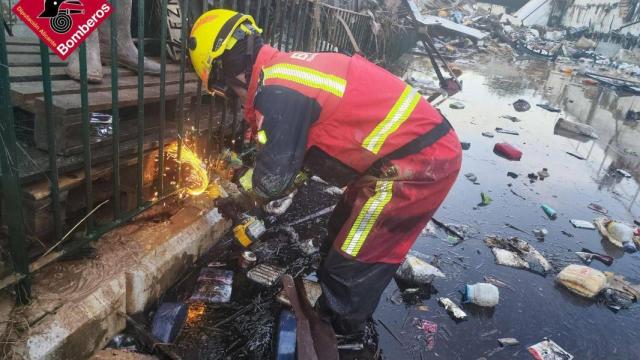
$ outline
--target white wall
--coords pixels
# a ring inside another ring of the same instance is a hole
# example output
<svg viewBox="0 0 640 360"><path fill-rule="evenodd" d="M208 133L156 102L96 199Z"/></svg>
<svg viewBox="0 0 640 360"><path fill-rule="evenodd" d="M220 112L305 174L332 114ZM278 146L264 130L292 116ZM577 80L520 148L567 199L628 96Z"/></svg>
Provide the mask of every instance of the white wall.
<svg viewBox="0 0 640 360"><path fill-rule="evenodd" d="M621 0L574 0L573 4L568 8L564 15L562 23L566 26L571 27L580 27L585 26L590 27L593 31L607 33L612 30L616 30L625 23L620 12L620 6ZM634 25L625 28L620 31L624 34L629 33L633 35L640 35L640 25Z"/></svg>

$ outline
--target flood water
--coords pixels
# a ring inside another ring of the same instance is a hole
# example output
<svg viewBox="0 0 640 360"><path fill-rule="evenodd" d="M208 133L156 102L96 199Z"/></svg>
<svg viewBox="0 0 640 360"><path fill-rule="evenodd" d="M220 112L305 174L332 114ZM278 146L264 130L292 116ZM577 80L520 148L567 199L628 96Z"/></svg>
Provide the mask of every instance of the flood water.
<svg viewBox="0 0 640 360"><path fill-rule="evenodd" d="M604 305L577 297L555 283L555 273L570 263L582 264L574 252L586 248L616 257L610 268L594 260L592 267L621 274L633 283L640 283L640 253L626 254L604 241L596 230L573 229L569 219L591 220L600 215L586 207L593 202L606 208L612 218L631 223L640 216L638 201L640 165L640 132L633 123L622 121L628 109L640 110L636 105L637 97L624 97L608 89L581 85L582 78L563 74L544 62L522 61L510 64L493 62L463 65L464 91L440 105L463 141L471 143L471 148L464 152L462 169L458 180L435 218L445 223L468 225L470 229L464 242L453 246L442 231L420 237L413 248L436 261L447 278L434 281L432 294L409 303L400 298L395 281L388 286L374 315L383 356L387 359L530 359L527 347L549 337L578 359L639 359L640 308L632 307L615 313ZM241 285L232 295L234 305L230 309L191 307L189 320L176 343L175 350L185 359L262 358L273 351L270 339L280 306L266 305L250 316L237 317L226 329L216 325L254 300ZM487 234L521 237L538 249L553 265L554 271L545 277L523 270L495 265L493 255L482 241ZM465 305L468 321L456 323L436 301L443 295L460 304L462 286L483 281L485 276L491 276L509 285L500 289L500 304L491 310ZM291 209L277 220L281 224L287 224L335 203L338 197L325 194L316 182L298 192ZM556 135L553 130L559 116L591 124L599 134L599 140L584 142ZM325 237L326 215L294 226L301 239ZM492 148L496 142L509 142L523 151L522 161L513 162L496 156ZM183 282L165 296L164 301L183 301L190 296L198 269L194 269L190 281ZM428 320L439 325L435 345L429 350L423 334L416 325L419 320ZM543 242L509 227L508 223L527 232L544 227L549 233ZM547 168L551 176L543 181L529 182L527 174ZM521 98L532 104L530 111L517 113L510 104ZM521 345L499 349L497 338L515 337ZM559 212L556 221L549 220L540 207L544 202ZM537 107L537 103L549 103L563 109L559 115ZM607 175L618 167L632 173L636 179ZM493 201L489 206L479 207L481 191L489 194ZM518 131L519 136L496 133L495 127ZM465 109L453 110L447 105L455 100L464 103ZM479 186L465 178L465 173L475 173ZM273 296L272 290L261 290L260 299ZM517 116L523 121L514 123L501 115ZM567 151L584 156L584 161L568 155ZM494 132L494 139L481 136L485 131ZM520 175L516 180L506 176L511 171ZM235 261L229 259L227 266L233 270ZM230 237L221 243L235 243ZM395 336L382 326L383 322ZM568 238L563 231L574 235Z"/></svg>
<svg viewBox="0 0 640 360"><path fill-rule="evenodd" d="M471 142L471 148L464 152L462 168L459 178L436 217L440 222L470 225L471 236L454 247L440 234L419 237L413 249L428 255L441 256L440 268L448 277L433 282L438 293L416 305L396 304L397 288L394 282L387 288L374 317L383 321L402 341L402 345L379 325L380 343L386 359L477 359L483 357L494 359L530 359L526 348L548 336L578 359L640 359L640 343L637 338L640 328L640 309L634 307L614 313L605 306L576 296L555 284L555 273L569 263L582 263L574 253L584 248L616 257L610 268L594 260L591 267L620 274L635 284L640 282L640 254L626 254L602 240L597 231L572 228L569 219L591 220L600 215L586 207L592 202L608 208L610 217L630 223L640 216L638 201L640 170L640 131L637 123L623 121L627 110L640 110L638 96L624 96L606 88L582 85L582 78L561 73L545 62L522 61L510 64L490 62L463 66L463 91L440 106L459 134L461 141ZM482 242L486 234L517 236L527 240L552 262L555 271L546 277L518 269L495 265L493 254ZM512 289L500 287L500 304L492 310L464 306L470 320L459 323L454 322L437 302L437 296L447 296L459 304L462 285L483 282L484 276L492 276L510 285ZM553 129L559 116L592 125L599 135L599 140L583 142L555 135ZM436 322L439 327L435 347L429 352L415 324L415 318ZM509 142L524 152L520 162L509 161L492 154L496 142ZM526 231L543 227L550 231L544 242L505 226L506 222ZM543 181L529 183L527 174L547 168L551 176ZM521 345L495 351L499 347L496 338L515 337ZM510 104L521 98L531 103L531 111L517 113ZM558 219L550 221L539 207L543 202L558 211ZM549 103L563 109L559 115L537 107L537 103ZM634 174L634 179L607 175L618 167ZM494 200L488 207L478 207L482 190ZM496 126L517 131L519 136L495 133ZM465 104L462 110L449 109L448 103L457 100ZM475 185L464 177L464 173L474 173L481 185ZM501 115L515 115L523 121L514 123ZM516 180L506 176L509 171L521 174ZM568 155L567 151L584 156L584 161ZM495 138L480 135L486 131L494 132ZM572 238L562 235L562 230L574 234ZM525 198L516 197L511 190Z"/></svg>

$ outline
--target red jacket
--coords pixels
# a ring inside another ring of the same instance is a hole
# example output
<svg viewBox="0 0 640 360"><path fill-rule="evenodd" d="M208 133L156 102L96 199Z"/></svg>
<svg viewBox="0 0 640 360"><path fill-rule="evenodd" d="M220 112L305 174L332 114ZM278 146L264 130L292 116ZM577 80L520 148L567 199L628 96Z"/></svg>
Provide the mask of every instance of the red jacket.
<svg viewBox="0 0 640 360"><path fill-rule="evenodd" d="M263 166L260 162L285 161L285 165L263 165L272 169L255 170L254 185L260 185L261 177L267 176L271 181L279 176L293 176L302 165L305 153L314 148L334 159L341 165L363 174L377 159L390 153L430 130L443 121L443 117L415 90L391 73L358 55L352 57L335 53L306 53L300 52L284 53L266 45L261 48L254 64L245 107L245 118L255 130L266 129L267 145L258 155L257 166ZM441 149L435 152L446 159L458 157L461 148L455 135L432 145ZM279 191L291 183L289 179L278 186ZM267 195L275 196L278 191L267 191ZM443 141L455 141L456 144L442 144ZM265 151L273 153L261 157L260 153ZM289 154L286 159L279 159L283 153ZM281 144L269 144L270 140ZM285 171L282 166L292 168Z"/></svg>

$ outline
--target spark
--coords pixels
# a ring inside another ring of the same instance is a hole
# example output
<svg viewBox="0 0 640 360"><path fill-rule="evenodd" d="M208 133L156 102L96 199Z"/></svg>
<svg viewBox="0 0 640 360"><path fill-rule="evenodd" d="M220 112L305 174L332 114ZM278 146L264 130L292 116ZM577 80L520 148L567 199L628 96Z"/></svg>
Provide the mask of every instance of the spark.
<svg viewBox="0 0 640 360"><path fill-rule="evenodd" d="M183 180L189 195L196 196L202 194L207 188L209 184L209 179L206 167L201 159L188 147L183 145L181 151L181 156L180 160L182 165L186 165L190 168L188 172L183 172L183 176L187 175ZM178 159L178 143L173 143L167 147L167 156Z"/></svg>

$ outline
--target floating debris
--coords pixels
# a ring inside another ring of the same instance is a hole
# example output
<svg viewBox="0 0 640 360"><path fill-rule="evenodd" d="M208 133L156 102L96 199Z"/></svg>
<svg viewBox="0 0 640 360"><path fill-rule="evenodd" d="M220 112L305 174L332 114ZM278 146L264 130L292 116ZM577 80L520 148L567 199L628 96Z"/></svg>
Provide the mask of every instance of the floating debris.
<svg viewBox="0 0 640 360"><path fill-rule="evenodd" d="M423 285L431 283L436 277L441 278L445 278L445 274L440 271L439 269L417 257L412 255L407 255L401 266L397 270L395 274L395 278L405 282L405 283L417 285Z"/></svg>
<svg viewBox="0 0 640 360"><path fill-rule="evenodd" d="M163 343L172 343L180 332L187 316L187 304L181 303L167 302L160 305L154 315L151 328L151 331L154 336Z"/></svg>
<svg viewBox="0 0 640 360"><path fill-rule="evenodd" d="M459 321L466 320L467 318L467 314L457 305L451 300L449 298L441 297L437 300L449 313L454 319Z"/></svg>
<svg viewBox="0 0 640 360"><path fill-rule="evenodd" d="M530 110L531 106L527 101L523 99L520 99L513 103L513 105L514 109L518 112L524 112Z"/></svg>
<svg viewBox="0 0 640 360"><path fill-rule="evenodd" d="M462 151L463 150L469 150L471 146L471 143L467 142L461 142Z"/></svg>
<svg viewBox="0 0 640 360"><path fill-rule="evenodd" d="M541 207L548 218L552 220L556 220L557 218L557 213L554 209L549 206L545 204L542 204Z"/></svg>
<svg viewBox="0 0 640 360"><path fill-rule="evenodd" d="M468 173L464 175L468 180L477 185L479 185L480 184L476 181L478 180L476 175L472 173Z"/></svg>
<svg viewBox="0 0 640 360"><path fill-rule="evenodd" d="M563 349L553 341L545 338L542 342L533 345L528 348L529 353L537 360L573 360L575 357Z"/></svg>
<svg viewBox="0 0 640 360"><path fill-rule="evenodd" d="M498 126L495 130L496 132L504 134L515 135L519 135L519 133L515 131L501 128L499 127Z"/></svg>
<svg viewBox="0 0 640 360"><path fill-rule="evenodd" d="M542 170L537 172L537 174L540 180L544 180L544 179L549 177L550 175L547 168L543 168Z"/></svg>
<svg viewBox="0 0 640 360"><path fill-rule="evenodd" d="M493 152L497 155L509 160L514 161L520 161L522 156L522 152L518 149L512 145L507 143L497 143L494 147Z"/></svg>
<svg viewBox="0 0 640 360"><path fill-rule="evenodd" d="M517 339L513 338L500 338L496 341L498 341L500 345L504 347L509 346L515 346L520 344L520 343Z"/></svg>
<svg viewBox="0 0 640 360"><path fill-rule="evenodd" d="M481 192L481 204L480 202L479 206L487 206L492 202L492 198L490 196L483 192Z"/></svg>
<svg viewBox="0 0 640 360"><path fill-rule="evenodd" d="M261 264L251 269L247 274L247 278L259 284L270 287L276 284L279 280L281 276L285 274L285 269L274 265L265 264Z"/></svg>
<svg viewBox="0 0 640 360"><path fill-rule="evenodd" d="M604 215L608 214L608 210L598 204L594 203L590 203L588 206L588 208Z"/></svg>
<svg viewBox="0 0 640 360"><path fill-rule="evenodd" d="M459 102L452 102L454 103L450 103L449 106L452 109L464 109L465 107L465 105L463 103Z"/></svg>
<svg viewBox="0 0 640 360"><path fill-rule="evenodd" d="M543 241L548 234L548 230L546 228L542 228L540 229L534 229L532 232L533 234L538 240Z"/></svg>
<svg viewBox="0 0 640 360"><path fill-rule="evenodd" d="M335 186L330 186L324 190L324 192L334 196L340 196L342 195L344 191L342 189Z"/></svg>
<svg viewBox="0 0 640 360"><path fill-rule="evenodd" d="M561 110L561 109L554 107L548 104L537 104L537 106L550 112L555 112L559 113Z"/></svg>
<svg viewBox="0 0 640 360"><path fill-rule="evenodd" d="M200 273L197 279L196 285L196 289L189 299L190 302L219 303L227 303L231 300L233 277L233 271L210 267L209 266L201 269Z"/></svg>
<svg viewBox="0 0 640 360"><path fill-rule="evenodd" d="M539 274L544 275L552 269L551 264L532 246L524 240L514 237L508 239L496 236L487 236L484 241L487 246L491 249L495 257L497 264L517 268L526 269Z"/></svg>
<svg viewBox="0 0 640 360"><path fill-rule="evenodd" d="M489 132L482 132L482 136L488 137L489 138L493 138L495 135L493 133Z"/></svg>
<svg viewBox="0 0 640 360"><path fill-rule="evenodd" d="M293 199L297 192L297 189L286 196L280 199L274 200L265 205L264 208L265 212L272 215L280 215L286 212L291 205L293 201Z"/></svg>
<svg viewBox="0 0 640 360"><path fill-rule="evenodd" d="M317 282L304 279L303 284L307 298L311 306L316 306L315 305L322 294L322 289L319 283ZM277 296L276 300L284 305L291 306L290 302L285 290L283 288Z"/></svg>
<svg viewBox="0 0 640 360"><path fill-rule="evenodd" d="M556 277L556 281L575 294L588 298L593 298L597 295L604 289L607 282L605 274L598 270L582 265L571 264L564 268Z"/></svg>
<svg viewBox="0 0 640 360"><path fill-rule="evenodd" d="M626 224L605 218L596 218L594 221L596 227L604 238L617 247L622 248L629 252L633 252L637 251L636 243L640 243L640 236L635 235L634 230L632 227Z"/></svg>
<svg viewBox="0 0 640 360"><path fill-rule="evenodd" d="M435 342L436 336L438 329L438 325L435 323L424 319L420 321L419 326L424 332L428 350L433 350L435 347Z"/></svg>
<svg viewBox="0 0 640 360"><path fill-rule="evenodd" d="M463 292L463 303L472 303L484 307L495 307L499 302L499 289L495 285L487 283L477 283L472 285L465 285Z"/></svg>
<svg viewBox="0 0 640 360"><path fill-rule="evenodd" d="M518 178L519 175L516 173L512 172L508 172L507 175L507 176L512 178L514 179Z"/></svg>
<svg viewBox="0 0 640 360"><path fill-rule="evenodd" d="M585 229L594 230L596 229L595 225L591 222L583 220L575 219L571 219L570 222L575 228Z"/></svg>
<svg viewBox="0 0 640 360"><path fill-rule="evenodd" d="M504 118L509 120L513 122L521 122L522 120L517 117L509 115L502 115L501 118Z"/></svg>
<svg viewBox="0 0 640 360"><path fill-rule="evenodd" d="M585 248L582 248L582 251L576 253L585 263L590 264L593 259L599 260L599 261L608 266L612 265L614 261L613 257L606 255L597 253Z"/></svg>

